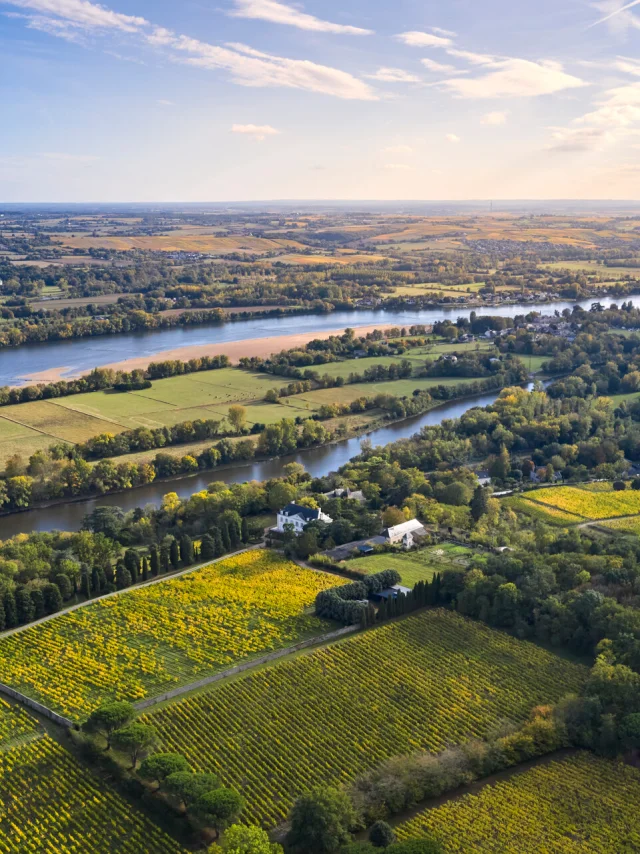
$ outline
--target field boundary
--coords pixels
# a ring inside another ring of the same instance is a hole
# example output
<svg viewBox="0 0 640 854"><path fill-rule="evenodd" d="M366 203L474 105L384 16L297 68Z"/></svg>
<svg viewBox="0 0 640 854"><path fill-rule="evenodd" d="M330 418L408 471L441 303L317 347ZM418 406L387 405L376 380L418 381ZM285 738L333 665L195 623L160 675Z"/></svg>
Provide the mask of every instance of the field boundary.
<svg viewBox="0 0 640 854"><path fill-rule="evenodd" d="M72 728L74 724L71 720L55 712L37 701L0 682L0 693L4 693L8 696L27 706L55 723L68 729Z"/></svg>
<svg viewBox="0 0 640 854"><path fill-rule="evenodd" d="M229 677L271 662L316 645L323 644L359 630L359 625L351 625L329 633L311 638L289 647L271 652L260 657L234 666L218 673L189 684L178 687L155 697L147 698L134 704L136 710L141 711L201 688L215 683Z"/></svg>

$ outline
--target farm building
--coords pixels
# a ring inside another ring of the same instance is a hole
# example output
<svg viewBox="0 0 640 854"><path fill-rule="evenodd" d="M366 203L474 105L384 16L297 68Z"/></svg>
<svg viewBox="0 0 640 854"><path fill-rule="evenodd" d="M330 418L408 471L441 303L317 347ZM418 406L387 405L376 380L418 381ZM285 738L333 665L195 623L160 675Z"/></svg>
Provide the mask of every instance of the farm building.
<svg viewBox="0 0 640 854"><path fill-rule="evenodd" d="M416 539L426 536L427 532L421 523L416 518L407 522L394 526L388 528L385 532L385 538L388 543L393 544L400 544L406 549L411 548L414 544Z"/></svg>
<svg viewBox="0 0 640 854"><path fill-rule="evenodd" d="M285 525L289 524L292 525L296 534L301 533L309 522L316 521L320 521L329 524L334 520L319 509L314 509L292 503L278 512L275 530L282 533L285 532Z"/></svg>
<svg viewBox="0 0 640 854"><path fill-rule="evenodd" d="M407 595L412 590L409 588L398 584L378 592L372 594L372 598L378 601L393 599L397 598L400 593Z"/></svg>

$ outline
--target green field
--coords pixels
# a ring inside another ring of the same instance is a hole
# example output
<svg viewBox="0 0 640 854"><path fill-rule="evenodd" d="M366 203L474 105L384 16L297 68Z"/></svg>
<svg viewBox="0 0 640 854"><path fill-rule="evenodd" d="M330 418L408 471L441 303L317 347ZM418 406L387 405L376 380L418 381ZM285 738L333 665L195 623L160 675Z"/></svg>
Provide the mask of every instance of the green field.
<svg viewBox="0 0 640 854"><path fill-rule="evenodd" d="M216 771L226 785L240 787L248 803L242 819L272 826L284 819L294 798L318 783L345 784L387 758L423 748L435 751L473 736L484 737L498 722L524 720L534 705L552 702L581 685L589 670L538 647L444 610L429 610L358 634L350 638L217 685L144 716L158 729L162 749L184 753L195 769Z"/></svg>
<svg viewBox="0 0 640 854"><path fill-rule="evenodd" d="M343 377L347 379L351 373L363 374L366 369L380 365L387 366L394 364L400 365L403 360L407 360L413 363L414 375L422 368L427 360L434 360L440 355L452 353L461 354L492 350L494 345L483 342L476 342L455 344L438 342L428 346L411 349L399 356L385 356L356 358L317 366L313 368L322 376L326 374L332 377ZM434 384L440 383L440 378L430 378L429 383ZM451 380L447 378L442 378L445 384ZM532 357L535 359L543 359L540 357ZM454 381L462 381L457 377Z"/></svg>
<svg viewBox="0 0 640 854"><path fill-rule="evenodd" d="M443 378L413 378L382 382L358 383L348 385L338 388L319 389L307 392L289 399L299 401L308 402L314 409L324 404L341 403L349 403L361 397L372 398L379 394L386 394L401 397L410 397L415 390L427 391L437 385L452 386L462 385L473 380L468 378Z"/></svg>
<svg viewBox="0 0 640 854"><path fill-rule="evenodd" d="M138 700L196 680L245 660L331 630L335 626L310 612L317 592L340 583L334 576L301 568L274 553L258 548L165 581L137 588L102 600L0 639L0 681L73 719L83 718L102 702L112 698Z"/></svg>
<svg viewBox="0 0 640 854"><path fill-rule="evenodd" d="M423 811L395 829L400 841L428 836L439 841L445 854L538 854L636 854L640 849L640 826L637 821L640 808L640 770L623 763L600 758L585 752L536 767L497 784L485 786L479 794L472 794Z"/></svg>
<svg viewBox="0 0 640 854"><path fill-rule="evenodd" d="M356 569L367 574L372 574L388 569L396 569L401 575L401 584L412 588L418 581L425 580L430 581L435 573L454 568L462 568L468 565L469 560L473 554L473 550L451 544L436 545L419 551L406 553L381 554L351 560L344 563L347 569Z"/></svg>
<svg viewBox="0 0 640 854"><path fill-rule="evenodd" d="M61 441L74 444L83 442L103 432L115 433L138 427L156 428L194 420L225 419L230 403L246 403L248 423L272 423L284 417L294 417L305 414L305 402L299 402L294 415L285 406L263 404L262 400L268 389L282 386L282 378L247 372L234 367L153 381L152 389L121 393L110 390L2 407L0 411L0 467L11 455L18 454L26 458L36 451Z"/></svg>
<svg viewBox="0 0 640 854"><path fill-rule="evenodd" d="M380 393L409 397L416 388L425 389L437 384L454 385L465 381L451 378L433 379L420 378L385 382L356 384L338 389L322 389L284 398L277 404L266 404L263 397L270 388L278 389L286 382L282 377L248 372L233 367L154 381L151 389L131 392L100 391L49 400L24 403L0 408L0 467L11 456L19 453L25 460L34 452L60 442L75 444L84 442L101 433L116 433L139 427L156 428L196 420L225 420L230 404L239 403L245 406L248 426L257 423L272 424L284 418L309 417L324 403L348 403L360 397L372 397ZM352 369L364 371L363 362L373 362L381 360L352 360L353 369L348 361L327 366L327 371L348 376ZM424 361L424 356L413 354L416 363ZM383 361L388 364L393 360L387 356Z"/></svg>

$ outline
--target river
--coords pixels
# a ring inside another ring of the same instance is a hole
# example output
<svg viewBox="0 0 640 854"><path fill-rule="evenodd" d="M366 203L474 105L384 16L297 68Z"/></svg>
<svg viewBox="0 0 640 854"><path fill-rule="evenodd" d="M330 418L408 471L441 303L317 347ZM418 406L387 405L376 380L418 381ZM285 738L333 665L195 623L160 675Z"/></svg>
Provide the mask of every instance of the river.
<svg viewBox="0 0 640 854"><path fill-rule="evenodd" d="M336 470L360 453L363 436L316 448L301 450L294 454L269 460L232 465L181 478L160 481L146 486L112 495L26 511L0 518L0 541L21 533L56 530L75 531L80 529L85 515L98 506L118 506L126 511L149 504L159 506L165 493L174 492L183 498L203 489L214 480L234 483L256 480L260 481L280 476L285 465L293 461L300 462L312 476L319 477ZM369 433L367 437L373 444L382 446L413 435L423 427L439 424L445 419L457 418L470 408L477 406L487 406L494 402L499 391L447 402L425 413L384 426Z"/></svg>
<svg viewBox="0 0 640 854"><path fill-rule="evenodd" d="M168 350L197 345L215 344L309 332L319 332L389 323L407 327L417 324L429 324L448 318L468 317L471 310L463 305L449 308L391 311L384 309L348 311L340 311L324 314L311 314L232 321L226 323L191 326L29 345L0 351L0 386L23 384L24 378L54 368L64 367L63 377L86 373L94 368L128 359L151 357ZM594 300L590 299L577 302L561 301L545 303L528 303L476 308L478 314L509 317L533 311L548 314L578 305L588 309Z"/></svg>

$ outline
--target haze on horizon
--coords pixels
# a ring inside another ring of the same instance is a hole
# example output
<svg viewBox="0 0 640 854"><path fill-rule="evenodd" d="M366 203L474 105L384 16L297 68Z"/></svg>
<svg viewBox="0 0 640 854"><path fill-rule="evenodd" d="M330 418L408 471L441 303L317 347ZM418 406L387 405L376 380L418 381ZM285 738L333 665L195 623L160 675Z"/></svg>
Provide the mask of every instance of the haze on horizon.
<svg viewBox="0 0 640 854"><path fill-rule="evenodd" d="M4 128L0 143L0 202L170 202L301 200L634 199L640 199L640 0L569 0L564 4L543 0L533 6L498 0L452 0L448 4L402 0L392 5L373 0L282 2L275 0L191 0L178 4L165 0L110 0L109 5L83 0L0 0L0 77Z"/></svg>

